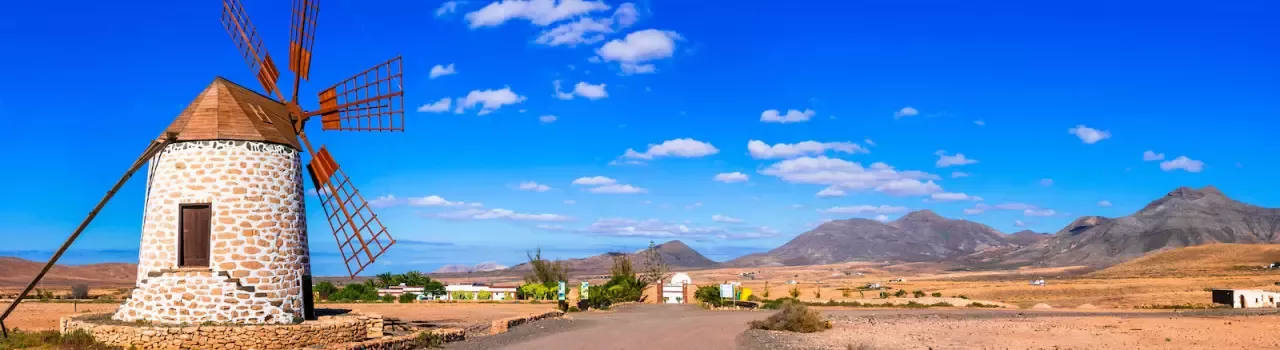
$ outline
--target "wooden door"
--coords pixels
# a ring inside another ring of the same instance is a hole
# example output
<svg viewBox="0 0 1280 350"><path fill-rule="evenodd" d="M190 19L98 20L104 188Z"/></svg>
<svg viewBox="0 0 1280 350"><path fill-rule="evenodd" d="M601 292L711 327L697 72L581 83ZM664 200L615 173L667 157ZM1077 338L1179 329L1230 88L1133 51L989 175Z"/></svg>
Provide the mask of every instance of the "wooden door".
<svg viewBox="0 0 1280 350"><path fill-rule="evenodd" d="M209 205L182 205L181 210L180 226L182 230L180 241L179 265L183 267L208 267L210 262L210 253L211 209Z"/></svg>

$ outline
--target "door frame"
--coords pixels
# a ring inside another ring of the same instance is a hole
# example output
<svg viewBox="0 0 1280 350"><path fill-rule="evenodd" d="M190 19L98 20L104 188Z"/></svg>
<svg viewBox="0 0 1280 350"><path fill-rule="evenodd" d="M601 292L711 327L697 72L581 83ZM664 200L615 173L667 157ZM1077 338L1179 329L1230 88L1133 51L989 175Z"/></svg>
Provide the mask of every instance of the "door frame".
<svg viewBox="0 0 1280 350"><path fill-rule="evenodd" d="M183 264L184 258L184 250L185 236L183 231L185 226L183 210L189 208L207 207L210 213L209 242L209 247L210 251L208 254L209 259L212 260L212 219L213 215L211 203L181 203L177 214L178 220L178 228L176 234L177 237L176 242L177 253L176 266L180 268L199 268L196 266L187 266ZM209 266L203 266L206 268Z"/></svg>

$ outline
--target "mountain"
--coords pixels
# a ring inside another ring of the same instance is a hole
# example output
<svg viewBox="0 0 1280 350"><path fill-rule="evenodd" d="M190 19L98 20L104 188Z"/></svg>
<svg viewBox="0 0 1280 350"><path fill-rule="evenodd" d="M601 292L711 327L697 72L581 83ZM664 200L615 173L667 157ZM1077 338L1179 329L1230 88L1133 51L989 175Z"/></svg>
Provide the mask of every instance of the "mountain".
<svg viewBox="0 0 1280 350"><path fill-rule="evenodd" d="M474 271L488 271L499 270L508 268L507 266L499 264L495 262L485 262L476 265L471 269Z"/></svg>
<svg viewBox="0 0 1280 350"><path fill-rule="evenodd" d="M832 220L800 235L783 245L768 252L748 255L726 263L733 266L766 266L827 264L853 260L876 261L882 260L923 261L936 261L966 255L992 248L1010 246L1004 234L988 226L965 220L953 220L942 217L929 210L920 210L908 214L894 221L886 223L864 219Z"/></svg>
<svg viewBox="0 0 1280 350"><path fill-rule="evenodd" d="M121 287L134 285L137 271L137 264L125 263L100 263L81 265L55 265L42 280L40 286L70 286L76 284L86 284L92 287ZM25 286L43 267L45 263L32 261L14 257L0 257L0 286L9 287Z"/></svg>
<svg viewBox="0 0 1280 350"><path fill-rule="evenodd" d="M433 272L436 273L465 273L471 271L472 267L466 265L460 264L450 264L441 267Z"/></svg>
<svg viewBox="0 0 1280 350"><path fill-rule="evenodd" d="M494 262L484 262L474 266L470 266L459 264L452 264L443 266L435 271L433 273L458 273L477 272L481 272L505 269L508 267Z"/></svg>
<svg viewBox="0 0 1280 350"><path fill-rule="evenodd" d="M665 263L672 268L703 268L713 266L717 263L707 258L679 240L672 240L655 246ZM613 266L613 257L622 255L629 256L636 268L640 270L643 258L639 255L646 249L641 249L633 253L609 252L586 258L561 260L569 270L574 272L599 273L606 272ZM531 269L530 265L526 262L514 266L508 269L512 271L527 271Z"/></svg>
<svg viewBox="0 0 1280 350"><path fill-rule="evenodd" d="M1112 219L1098 216L1087 216L1076 219L1049 239L1010 253L1002 259L1006 264L1034 264L1048 266L1086 265L1096 267L1104 267L1139 257L1148 252L1213 243L1280 243L1280 208L1264 208L1232 200L1212 185L1199 189L1181 187L1154 201L1132 215Z"/></svg>
<svg viewBox="0 0 1280 350"><path fill-rule="evenodd" d="M1044 233L1040 233L1029 230L1022 230L1006 236L1006 241L1010 244L1021 246L1029 246L1047 240L1052 237L1050 234Z"/></svg>

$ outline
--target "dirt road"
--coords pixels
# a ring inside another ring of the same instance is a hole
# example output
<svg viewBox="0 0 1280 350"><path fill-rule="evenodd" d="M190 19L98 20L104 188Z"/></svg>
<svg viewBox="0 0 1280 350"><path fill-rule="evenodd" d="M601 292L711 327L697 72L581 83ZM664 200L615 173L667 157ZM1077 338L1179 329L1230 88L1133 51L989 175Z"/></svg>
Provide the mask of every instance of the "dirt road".
<svg viewBox="0 0 1280 350"><path fill-rule="evenodd" d="M618 349L734 349L737 336L745 330L750 320L767 317L770 313L766 311L752 312L714 312L704 310L692 305L665 305L637 304L623 306L611 311L599 312L574 313L563 319L542 321L515 328L510 332L450 345L450 349Z"/></svg>

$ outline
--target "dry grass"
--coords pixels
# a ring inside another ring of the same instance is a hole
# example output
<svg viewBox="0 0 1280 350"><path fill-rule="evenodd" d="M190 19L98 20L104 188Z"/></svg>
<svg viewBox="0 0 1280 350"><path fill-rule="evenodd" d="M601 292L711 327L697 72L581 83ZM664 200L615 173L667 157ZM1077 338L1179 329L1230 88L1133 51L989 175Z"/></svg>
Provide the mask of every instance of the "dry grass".
<svg viewBox="0 0 1280 350"><path fill-rule="evenodd" d="M1274 262L1280 261L1280 245L1240 244L1211 244L1151 253L1124 263L1093 273L1090 277L1111 278L1161 277L1194 276L1205 274L1222 275L1246 275L1256 272L1249 269Z"/></svg>
<svg viewBox="0 0 1280 350"><path fill-rule="evenodd" d="M783 302L780 311L763 320L759 320L751 321L749 325L753 329L785 331L805 333L812 333L832 328L831 322L826 320L817 310L810 310L803 304L787 300Z"/></svg>

